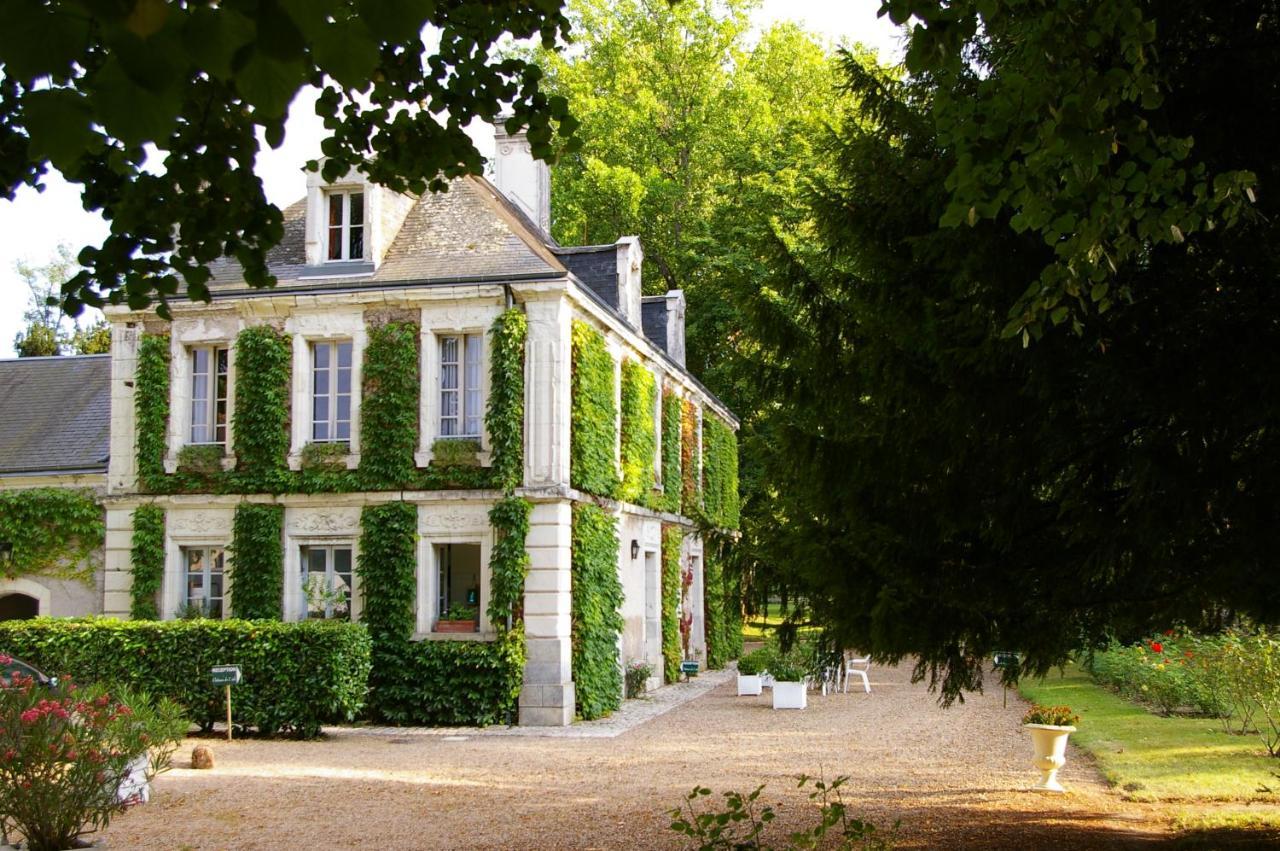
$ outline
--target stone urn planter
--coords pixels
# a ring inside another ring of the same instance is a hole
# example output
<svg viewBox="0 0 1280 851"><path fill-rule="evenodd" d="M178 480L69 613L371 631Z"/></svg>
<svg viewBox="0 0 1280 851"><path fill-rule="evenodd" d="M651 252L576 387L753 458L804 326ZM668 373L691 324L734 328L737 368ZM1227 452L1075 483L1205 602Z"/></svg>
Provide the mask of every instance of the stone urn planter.
<svg viewBox="0 0 1280 851"><path fill-rule="evenodd" d="M1030 732L1033 745L1035 766L1041 773L1041 781L1033 788L1038 791L1060 793L1067 791L1057 780L1057 774L1066 762L1065 753L1069 735L1077 729L1073 724L1080 719L1066 706L1048 707L1036 705L1029 710L1023 720L1023 726Z"/></svg>

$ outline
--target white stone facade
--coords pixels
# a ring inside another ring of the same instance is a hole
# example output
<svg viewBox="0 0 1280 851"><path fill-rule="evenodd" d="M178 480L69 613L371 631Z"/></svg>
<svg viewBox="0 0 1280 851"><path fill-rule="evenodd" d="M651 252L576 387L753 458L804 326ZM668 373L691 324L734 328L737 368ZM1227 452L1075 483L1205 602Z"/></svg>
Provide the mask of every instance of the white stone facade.
<svg viewBox="0 0 1280 851"><path fill-rule="evenodd" d="M639 331L641 247L636 239L619 242L618 271L626 300L616 312L590 296L570 271L489 281L421 281L382 286L372 281L334 289L246 292L216 297L211 304L176 303L168 330L171 342L170 409L166 465L172 471L189 436L192 405L191 347L233 344L241 329L269 322L293 342L289 466L297 470L309 436L311 345L318 341L349 340L352 346L350 468L358 467L363 449L379 438L360 428L361 365L373 316L389 311L416 318L421 327L418 467L430 465L441 418L441 336L482 334L481 397L489 397L490 326L509 304L523 310L528 320L525 374L524 485L518 492L534 503L527 546L531 561L523 604L528 658L519 709L521 724L562 725L573 721L574 703L571 639L571 523L573 502L587 497L570 487L571 324L583 320L603 335L618 365L626 357L644 364L664 387L735 422L730 412ZM164 618L178 615L183 603L184 548L229 546L235 506L245 500L284 505L282 618L304 618L306 610L299 583L303 547L342 547L358 555L360 510L366 506L398 499L418 506L417 639L484 640L494 637L496 625L482 622L476 634L443 634L433 631L442 544L479 547L479 612L487 610L493 531L486 515L500 494L490 491L375 492L283 495L150 496L140 493L137 477L133 391L139 332L160 329L154 314L114 308L106 311L113 327L112 416L103 610L124 618L130 610L132 513L138 505L154 501L167 509L165 572L159 603ZM625 504L611 505L619 524L619 574L625 594L619 665L636 658L650 661L661 678L660 543L663 522L690 525L687 519ZM370 237L373 265L392 262L388 247L411 205L368 186L369 197L380 199L369 215L379 217ZM306 262L318 263L323 186L313 179L308 183ZM228 373L226 466L233 465L236 364L232 353ZM694 586L701 595L701 540L690 533L681 556L698 571ZM706 661L700 603L695 612L693 655ZM481 433L480 462L491 463L489 435ZM654 482L661 483L661 449L654 455ZM234 584L227 583L224 600L234 598ZM654 408L656 431L661 434L659 405ZM358 583L354 616L360 610Z"/></svg>

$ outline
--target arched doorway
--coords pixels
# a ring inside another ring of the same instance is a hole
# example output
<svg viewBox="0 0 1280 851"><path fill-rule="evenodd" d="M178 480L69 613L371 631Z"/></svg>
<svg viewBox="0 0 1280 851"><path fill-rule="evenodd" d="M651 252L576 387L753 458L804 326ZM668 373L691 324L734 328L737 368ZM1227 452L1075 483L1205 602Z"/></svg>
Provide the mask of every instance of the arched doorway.
<svg viewBox="0 0 1280 851"><path fill-rule="evenodd" d="M28 619L37 617L40 612L40 604L36 598L22 593L8 593L0 597L0 621Z"/></svg>

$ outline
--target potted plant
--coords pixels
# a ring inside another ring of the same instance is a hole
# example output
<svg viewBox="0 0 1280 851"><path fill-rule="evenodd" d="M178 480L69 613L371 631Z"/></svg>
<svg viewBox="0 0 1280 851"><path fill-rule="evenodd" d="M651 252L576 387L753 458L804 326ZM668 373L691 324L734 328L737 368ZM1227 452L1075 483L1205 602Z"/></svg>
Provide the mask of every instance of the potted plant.
<svg viewBox="0 0 1280 851"><path fill-rule="evenodd" d="M460 603L454 603L437 619L436 632L445 633L470 633L478 631L478 608Z"/></svg>
<svg viewBox="0 0 1280 851"><path fill-rule="evenodd" d="M1040 791L1053 792L1066 792L1065 788L1057 781L1057 773L1065 764L1065 751L1069 735L1076 730L1075 724L1080 720L1067 706L1052 706L1033 705L1023 718L1024 728L1030 731L1034 749L1035 767L1042 772L1041 782L1033 788Z"/></svg>
<svg viewBox="0 0 1280 851"><path fill-rule="evenodd" d="M647 690L649 680L652 675L652 666L646 661L642 659L633 659L627 666L625 672L625 692L627 698L637 698L643 696Z"/></svg>
<svg viewBox="0 0 1280 851"><path fill-rule="evenodd" d="M766 660L763 650L758 650L743 656L737 662L737 695L742 696L752 696L761 695L763 687L761 674L764 669Z"/></svg>
<svg viewBox="0 0 1280 851"><path fill-rule="evenodd" d="M794 655L779 654L771 661L769 670L774 679L772 694L774 709L805 709L807 705L807 694L806 669Z"/></svg>

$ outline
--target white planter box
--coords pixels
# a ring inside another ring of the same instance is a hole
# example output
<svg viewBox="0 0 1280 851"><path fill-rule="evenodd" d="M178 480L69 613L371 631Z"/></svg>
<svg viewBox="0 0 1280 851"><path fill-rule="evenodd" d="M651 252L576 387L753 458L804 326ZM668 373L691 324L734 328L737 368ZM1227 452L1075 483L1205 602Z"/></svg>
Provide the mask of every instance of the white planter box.
<svg viewBox="0 0 1280 851"><path fill-rule="evenodd" d="M762 677L759 675L747 675L739 674L737 677L737 692L738 696L755 696L762 694Z"/></svg>
<svg viewBox="0 0 1280 851"><path fill-rule="evenodd" d="M773 709L805 709L807 705L807 687L805 682L791 682L775 681L773 687Z"/></svg>

